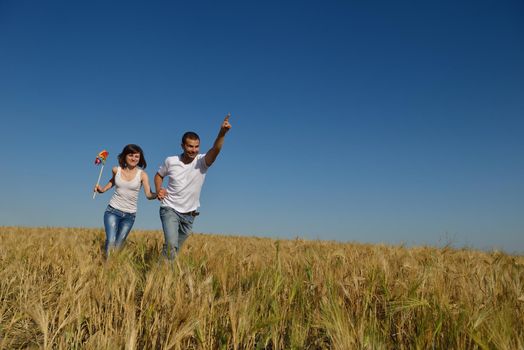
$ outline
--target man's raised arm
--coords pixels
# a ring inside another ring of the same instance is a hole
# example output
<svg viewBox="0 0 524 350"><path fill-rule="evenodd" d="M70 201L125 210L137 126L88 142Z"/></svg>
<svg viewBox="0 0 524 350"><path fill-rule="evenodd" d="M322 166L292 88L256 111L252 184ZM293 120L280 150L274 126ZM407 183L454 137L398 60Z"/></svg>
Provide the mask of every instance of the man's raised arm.
<svg viewBox="0 0 524 350"><path fill-rule="evenodd" d="M224 138L226 134L231 128L231 124L229 123L230 113L228 113L223 122L217 137L214 143L212 148L206 153L205 157L205 161L207 166L211 166L214 162L220 152L224 142Z"/></svg>

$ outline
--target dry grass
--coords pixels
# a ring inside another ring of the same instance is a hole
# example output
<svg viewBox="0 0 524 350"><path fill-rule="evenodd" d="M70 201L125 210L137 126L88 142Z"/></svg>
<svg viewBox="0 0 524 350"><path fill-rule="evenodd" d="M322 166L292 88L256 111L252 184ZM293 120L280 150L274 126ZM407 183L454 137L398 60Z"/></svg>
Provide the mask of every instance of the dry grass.
<svg viewBox="0 0 524 350"><path fill-rule="evenodd" d="M174 264L168 264L159 257L163 237L160 232L133 231L128 246L105 263L100 252L104 237L103 230L87 229L0 227L0 349L33 348L56 349L404 349L524 349L524 258L496 252L427 248L411 248L297 240L275 240L258 238L193 235Z"/></svg>

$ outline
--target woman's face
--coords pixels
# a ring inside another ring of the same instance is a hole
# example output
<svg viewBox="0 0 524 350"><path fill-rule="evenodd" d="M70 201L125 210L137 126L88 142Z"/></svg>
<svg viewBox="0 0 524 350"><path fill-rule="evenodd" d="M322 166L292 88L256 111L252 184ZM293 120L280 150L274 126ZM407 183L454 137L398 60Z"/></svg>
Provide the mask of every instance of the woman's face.
<svg viewBox="0 0 524 350"><path fill-rule="evenodd" d="M136 167L140 159L140 153L131 153L126 155L126 162L127 166Z"/></svg>

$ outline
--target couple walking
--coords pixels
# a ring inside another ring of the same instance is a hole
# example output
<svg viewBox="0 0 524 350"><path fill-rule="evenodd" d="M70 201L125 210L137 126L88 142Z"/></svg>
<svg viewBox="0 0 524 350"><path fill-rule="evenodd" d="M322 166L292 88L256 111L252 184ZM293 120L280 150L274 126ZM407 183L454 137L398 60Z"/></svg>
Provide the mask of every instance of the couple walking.
<svg viewBox="0 0 524 350"><path fill-rule="evenodd" d="M142 149L137 145L132 144L125 146L122 152L118 156L119 166L112 169L113 175L110 181L103 187L97 185L94 190L99 193L105 192L114 186L115 191L104 214L104 224L106 233L105 252L107 257L111 250L122 247L134 223L137 209L138 194L141 186L147 198L151 200L156 198L161 202L160 215L164 236L163 254L169 259L173 259L185 240L191 232L195 217L199 214L197 210L200 205L199 200L201 191L208 168L213 164L221 150L225 136L231 127L228 114L223 121L216 139L210 150L204 154L199 153L200 141L199 136L193 132L186 132L182 138L182 154L168 157L160 167L154 178L156 193L151 191L148 175L144 170L147 165ZM163 187L163 179L167 177L167 188Z"/></svg>

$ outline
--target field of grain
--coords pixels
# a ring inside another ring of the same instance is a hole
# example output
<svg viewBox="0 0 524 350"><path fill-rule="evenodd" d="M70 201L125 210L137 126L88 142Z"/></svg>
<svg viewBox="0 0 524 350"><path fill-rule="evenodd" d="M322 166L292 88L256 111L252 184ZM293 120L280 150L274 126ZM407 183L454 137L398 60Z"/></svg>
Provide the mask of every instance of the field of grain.
<svg viewBox="0 0 524 350"><path fill-rule="evenodd" d="M376 349L524 349L524 257L462 249L352 244L299 240L279 240L199 234L192 235L174 264L167 263L160 256L162 236L160 231L132 231L126 248L106 261L100 256L105 234L99 229L0 227L0 349L36 348L53 349Z"/></svg>

